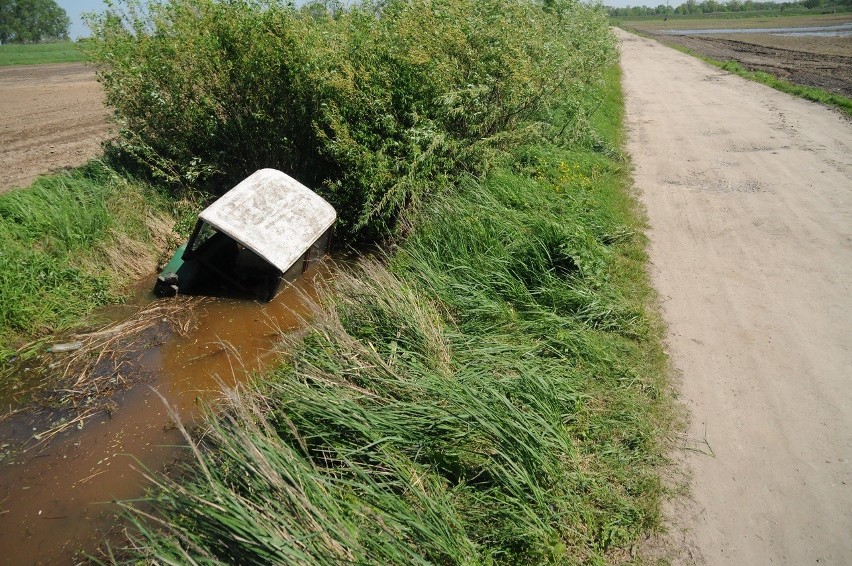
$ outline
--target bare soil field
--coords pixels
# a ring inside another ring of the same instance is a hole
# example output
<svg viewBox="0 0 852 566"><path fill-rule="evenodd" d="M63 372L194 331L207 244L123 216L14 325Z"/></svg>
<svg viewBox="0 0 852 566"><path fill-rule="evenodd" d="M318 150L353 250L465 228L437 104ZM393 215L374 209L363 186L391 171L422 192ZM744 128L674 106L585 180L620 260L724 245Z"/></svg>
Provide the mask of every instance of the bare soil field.
<svg viewBox="0 0 852 566"><path fill-rule="evenodd" d="M667 511L671 534L658 548L675 564L852 564L852 407L850 329L852 325L852 123L837 112L730 74L663 45L619 30L628 133L636 187L649 214L650 270L668 329L667 345L674 368L680 375L679 393L692 419L676 454L691 477L691 496L674 501Z"/></svg>
<svg viewBox="0 0 852 566"><path fill-rule="evenodd" d="M704 29L724 29L802 27L832 26L852 21L852 14L848 13L833 14L804 14L791 16L776 14L751 17L746 13L705 14L697 17L693 15L683 16L679 15L671 16L664 20L662 16L648 17L642 17L637 19L623 18L616 18L628 27L663 30Z"/></svg>
<svg viewBox="0 0 852 566"><path fill-rule="evenodd" d="M82 164L99 154L101 142L108 137L107 114L100 85L95 80L93 70L79 63L53 64L0 67L0 192L29 184L39 175Z"/></svg>

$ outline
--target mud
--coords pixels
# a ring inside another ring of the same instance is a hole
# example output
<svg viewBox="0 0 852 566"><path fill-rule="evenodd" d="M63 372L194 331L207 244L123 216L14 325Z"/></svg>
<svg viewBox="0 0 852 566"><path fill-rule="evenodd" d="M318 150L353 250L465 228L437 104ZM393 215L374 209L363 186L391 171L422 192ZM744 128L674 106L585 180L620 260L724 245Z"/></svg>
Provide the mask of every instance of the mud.
<svg viewBox="0 0 852 566"><path fill-rule="evenodd" d="M737 61L749 70L766 72L794 83L818 88L852 98L852 37L833 37L829 38L780 36L768 34L725 36L700 36L694 35L674 36L642 28L642 34L666 44L687 48L703 56L722 61Z"/></svg>
<svg viewBox="0 0 852 566"><path fill-rule="evenodd" d="M95 79L93 70L78 63L0 67L0 192L16 187L27 186L39 175L81 165L100 154L100 144L109 136L102 89Z"/></svg>
<svg viewBox="0 0 852 566"><path fill-rule="evenodd" d="M105 538L121 544L124 521L119 520L120 508L114 501L143 497L148 484L142 470L160 471L187 455L173 417L160 396L164 398L183 422L190 422L203 407L213 404L222 386L234 386L277 359L276 343L281 334L300 327L309 310L307 298L315 297L318 283L330 278L331 266L326 261L310 269L304 277L278 294L271 303L217 299L167 299L163 301L184 301L196 311L197 327L185 335L159 336L156 343L139 352L137 367L125 367L124 372L145 375L133 385L111 397L111 407L80 421L48 442L39 442L38 437L57 417L27 410L0 422L3 458L0 469L0 564L72 564L81 552L94 554ZM140 309L151 303L151 282L135 300Z"/></svg>

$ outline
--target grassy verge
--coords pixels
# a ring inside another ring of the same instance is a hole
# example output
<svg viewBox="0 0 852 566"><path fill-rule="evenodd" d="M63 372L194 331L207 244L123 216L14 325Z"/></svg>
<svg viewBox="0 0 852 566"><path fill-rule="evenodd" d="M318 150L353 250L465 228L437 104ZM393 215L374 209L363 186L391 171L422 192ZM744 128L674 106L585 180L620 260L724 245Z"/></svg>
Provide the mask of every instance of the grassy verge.
<svg viewBox="0 0 852 566"><path fill-rule="evenodd" d="M829 92L819 88L795 84L779 78L772 74L761 71L750 71L735 61L719 61L692 53L689 53L711 64L722 69L748 79L764 84L782 92L838 108L847 115L852 116L852 98Z"/></svg>
<svg viewBox="0 0 852 566"><path fill-rule="evenodd" d="M163 250L172 244L168 240L172 225L168 211L170 203L147 185L127 180L98 161L70 172L41 178L28 188L0 194L0 257L4 267L0 272L0 362L10 355L16 343L78 324L80 318L99 306L119 300L123 289L131 282L152 271Z"/></svg>
<svg viewBox="0 0 852 566"><path fill-rule="evenodd" d="M136 513L131 561L191 563L603 563L623 558L637 538L659 527L661 484L655 469L664 462L662 440L672 425L658 322L648 308L650 292L645 271L643 226L630 192L627 168L619 156L622 105L617 68L612 68L604 91L588 93L602 103L593 119L594 135L568 149L543 142L518 147L483 179L469 179L426 204L410 235L384 263L366 260L337 279L321 301L312 329L282 345L286 360L247 390L231 395L223 413L206 421L202 445L192 443L195 464L178 480L162 478L150 501L155 514Z"/></svg>
<svg viewBox="0 0 852 566"><path fill-rule="evenodd" d="M669 46L682 52L695 57L709 64L742 77L768 86L785 93L836 108L847 115L852 117L852 99L839 94L829 92L819 88L792 83L769 73L761 71L751 71L738 62L734 61L721 61L701 55L690 49L678 45L670 42Z"/></svg>
<svg viewBox="0 0 852 566"><path fill-rule="evenodd" d="M0 66L54 63L79 62L84 61L85 57L78 44L71 42L25 45L0 45Z"/></svg>

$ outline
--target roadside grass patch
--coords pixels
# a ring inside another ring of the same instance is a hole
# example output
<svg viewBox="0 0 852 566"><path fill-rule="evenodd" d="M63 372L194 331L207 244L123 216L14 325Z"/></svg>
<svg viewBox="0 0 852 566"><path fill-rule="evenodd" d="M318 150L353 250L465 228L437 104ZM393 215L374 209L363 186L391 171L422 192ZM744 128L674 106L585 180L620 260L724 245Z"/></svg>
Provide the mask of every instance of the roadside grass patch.
<svg viewBox="0 0 852 566"><path fill-rule="evenodd" d="M72 326L98 306L119 300L126 285L153 269L161 254L170 244L171 223L166 199L147 186L126 179L96 160L74 171L39 178L31 187L0 194L0 261L4 266L0 273L0 337L3 346L0 360L9 356L18 341L33 338Z"/></svg>
<svg viewBox="0 0 852 566"><path fill-rule="evenodd" d="M364 259L337 277L320 299L311 328L281 344L282 364L242 390L227 392L223 412L206 420L190 447L194 461L179 478L156 477L157 487L148 499L155 516L126 503L135 526L128 561L335 564L344 563L604 563L624 554L639 537L659 528L662 485L657 470L665 461L665 444L673 423L659 322L649 307L652 296L644 270L645 246L640 213L628 193L629 177L625 162L609 152L622 134L618 69L613 68L596 118L598 135L570 148L545 142L518 147L482 179L467 177L451 191L428 201L408 238L385 260Z"/></svg>
<svg viewBox="0 0 852 566"><path fill-rule="evenodd" d="M69 42L22 45L11 44L7 45L0 45L0 66L56 63L81 62L86 59L79 43Z"/></svg>

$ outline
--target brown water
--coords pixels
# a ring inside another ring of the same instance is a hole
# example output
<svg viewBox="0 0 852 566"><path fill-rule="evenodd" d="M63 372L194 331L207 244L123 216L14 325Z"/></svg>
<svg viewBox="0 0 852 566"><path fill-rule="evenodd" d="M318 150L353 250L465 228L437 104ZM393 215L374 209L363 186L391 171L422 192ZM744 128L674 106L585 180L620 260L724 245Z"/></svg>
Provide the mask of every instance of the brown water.
<svg viewBox="0 0 852 566"><path fill-rule="evenodd" d="M828 37L847 37L852 35L852 22L822 26L767 28L721 28L697 29L657 30L658 33L677 36L694 35L743 34L765 34L799 36Z"/></svg>
<svg viewBox="0 0 852 566"><path fill-rule="evenodd" d="M251 371L265 367L274 360L273 348L281 331L297 329L307 308L303 297L314 297L316 281L329 278L330 266L322 262L268 304L212 298L201 303L198 327L186 336L169 335L164 344L145 351L141 369L154 375L153 380L133 386L116 397L117 409L109 416L103 414L86 423L82 429L64 434L45 446L31 449L0 466L0 564L74 564L80 552L93 553L106 536L120 534L119 508L113 501L143 497L147 483L139 469L160 470L185 452L170 415L156 391L163 395L185 423L198 413L200 402L213 399L223 383L230 386L244 380ZM0 443L25 443L40 425L25 414L0 424Z"/></svg>

